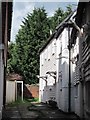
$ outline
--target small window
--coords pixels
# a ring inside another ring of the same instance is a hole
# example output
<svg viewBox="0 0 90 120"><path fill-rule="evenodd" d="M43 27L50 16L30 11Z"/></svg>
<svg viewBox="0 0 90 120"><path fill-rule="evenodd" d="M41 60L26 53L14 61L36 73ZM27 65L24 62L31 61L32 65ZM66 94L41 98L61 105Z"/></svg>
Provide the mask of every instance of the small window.
<svg viewBox="0 0 90 120"><path fill-rule="evenodd" d="M44 61L44 54L42 52L41 57L41 64L43 67Z"/></svg>
<svg viewBox="0 0 90 120"><path fill-rule="evenodd" d="M72 53L74 53L74 47L72 47Z"/></svg>
<svg viewBox="0 0 90 120"><path fill-rule="evenodd" d="M56 50L56 44L55 39L52 43L52 55L54 55Z"/></svg>
<svg viewBox="0 0 90 120"><path fill-rule="evenodd" d="M62 78L60 81L60 91L62 91Z"/></svg>
<svg viewBox="0 0 90 120"><path fill-rule="evenodd" d="M75 97L78 97L78 84L76 84L75 87L74 91L75 89Z"/></svg>
<svg viewBox="0 0 90 120"><path fill-rule="evenodd" d="M62 42L60 38L58 39L57 40L57 57L59 57L62 52Z"/></svg>
<svg viewBox="0 0 90 120"><path fill-rule="evenodd" d="M45 49L45 52L44 57L46 61L47 59L47 49Z"/></svg>
<svg viewBox="0 0 90 120"><path fill-rule="evenodd" d="M48 62L50 59L51 49L49 45L48 48Z"/></svg>

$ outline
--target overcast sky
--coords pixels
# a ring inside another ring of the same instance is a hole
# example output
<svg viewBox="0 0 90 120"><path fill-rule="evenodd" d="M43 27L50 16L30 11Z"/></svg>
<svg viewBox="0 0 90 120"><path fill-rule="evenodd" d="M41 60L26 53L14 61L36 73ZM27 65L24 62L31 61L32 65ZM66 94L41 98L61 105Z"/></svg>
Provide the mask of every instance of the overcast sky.
<svg viewBox="0 0 90 120"><path fill-rule="evenodd" d="M48 13L48 16L52 16L55 10L59 7L60 7L64 10L65 10L67 5L69 4L73 5L73 9L77 8L76 7L75 3L76 4L78 3L74 2L73 3L71 2L63 2L65 3L61 2L30 2L32 1L28 2L30 0L27 0L27 2L23 1L25 2L15 2L18 0L14 0L13 7L13 13L12 22L11 37L11 41L15 41L15 37L18 32L19 29L21 24L22 24L22 21L25 16L26 18L27 13L31 13L33 11L34 7L36 8L41 7L45 6L43 7L45 8L47 13Z"/></svg>

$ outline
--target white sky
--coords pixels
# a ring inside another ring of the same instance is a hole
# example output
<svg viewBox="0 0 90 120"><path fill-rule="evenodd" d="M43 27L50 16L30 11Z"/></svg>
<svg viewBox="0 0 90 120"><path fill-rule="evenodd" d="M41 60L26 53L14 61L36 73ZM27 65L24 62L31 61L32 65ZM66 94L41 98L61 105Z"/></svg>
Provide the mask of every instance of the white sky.
<svg viewBox="0 0 90 120"><path fill-rule="evenodd" d="M55 10L59 7L61 7L64 11L66 7L69 3L70 4L73 5L74 10L76 8L75 4L78 4L75 2L63 2L65 3L61 2L31 2L31 0L26 0L22 2L17 2L17 0L14 0L13 7L13 13L12 22L11 37L11 41L15 41L15 37L18 32L19 29L21 24L22 24L22 21L25 16L26 18L27 13L31 13L33 10L35 6L35 8L39 7L43 7L44 5L44 9L45 7L47 14L48 12L48 16L52 16Z"/></svg>

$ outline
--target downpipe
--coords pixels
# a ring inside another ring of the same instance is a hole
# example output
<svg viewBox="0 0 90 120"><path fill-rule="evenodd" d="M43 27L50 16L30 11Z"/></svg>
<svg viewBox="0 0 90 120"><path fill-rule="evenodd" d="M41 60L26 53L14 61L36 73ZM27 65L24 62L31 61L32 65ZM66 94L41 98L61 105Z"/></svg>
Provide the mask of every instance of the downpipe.
<svg viewBox="0 0 90 120"><path fill-rule="evenodd" d="M70 114L71 110L71 44L70 31L70 27L68 25L68 38L69 46L68 44L69 56L69 75L68 88L68 111Z"/></svg>
<svg viewBox="0 0 90 120"><path fill-rule="evenodd" d="M69 24L70 24L69 22L68 26L68 43L69 57L69 75L68 88L68 112L71 113L71 47L72 49L71 40L70 29L70 25ZM73 21L71 20L69 21L71 22L73 27L76 28L80 35L80 37L83 33L79 27L80 26L76 26L78 25Z"/></svg>

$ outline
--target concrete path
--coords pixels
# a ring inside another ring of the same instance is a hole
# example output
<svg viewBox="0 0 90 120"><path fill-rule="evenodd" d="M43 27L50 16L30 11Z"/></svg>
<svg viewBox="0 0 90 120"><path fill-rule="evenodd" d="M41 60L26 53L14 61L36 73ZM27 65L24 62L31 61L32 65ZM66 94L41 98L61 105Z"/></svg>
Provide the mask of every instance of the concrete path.
<svg viewBox="0 0 90 120"><path fill-rule="evenodd" d="M27 119L34 120L41 120L45 119L50 120L48 119L53 120L57 120L55 119L61 120L63 119L68 120L66 119L71 120L77 119L78 120L80 119L74 114L68 114L64 113L61 111L55 108L53 108L46 104L37 103L29 104L31 105L27 104L23 104L25 103L21 104L19 106L19 104L15 106L6 106L6 107L3 112L3 119L1 120L10 120L15 119L20 120L24 119L29 120Z"/></svg>

